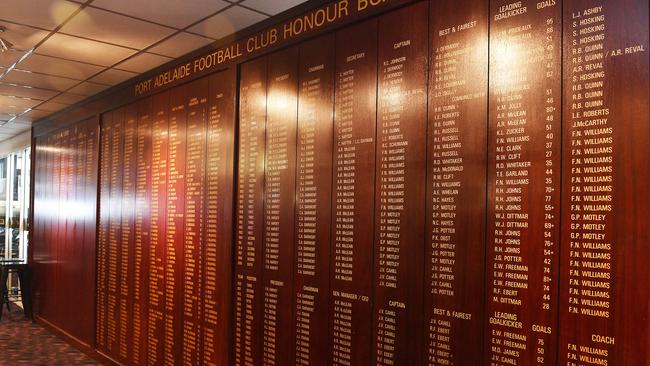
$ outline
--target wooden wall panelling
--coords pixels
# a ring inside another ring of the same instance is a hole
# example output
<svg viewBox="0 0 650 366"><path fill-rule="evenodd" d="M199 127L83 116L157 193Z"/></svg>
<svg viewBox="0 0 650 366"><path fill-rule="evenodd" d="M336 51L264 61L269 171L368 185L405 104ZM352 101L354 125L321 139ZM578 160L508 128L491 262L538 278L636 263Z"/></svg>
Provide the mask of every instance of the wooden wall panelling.
<svg viewBox="0 0 650 366"><path fill-rule="evenodd" d="M150 274L151 221L150 210L152 186L152 98L146 98L136 104L138 121L137 126L136 163L135 214L134 226L133 273L132 342L131 365L147 365L148 335L148 309Z"/></svg>
<svg viewBox="0 0 650 366"><path fill-rule="evenodd" d="M94 345L94 296L83 296L94 293L94 261L95 245L93 233L87 235L89 229L95 232L95 222L89 228L86 219L93 219L96 206L96 186L93 191L86 190L86 177L90 184L95 184L97 145L96 140L97 120L89 120L68 127L46 137L35 139L36 147L34 170L35 177L40 178L41 191L34 195L34 205L40 207L34 218L38 225L34 230L32 253L34 276L34 312L37 318L63 330L81 344L88 346ZM89 202L87 194L92 194L93 198ZM92 240L89 246L85 236Z"/></svg>
<svg viewBox="0 0 650 366"><path fill-rule="evenodd" d="M404 1L394 12L240 65L240 84L235 67L192 82L104 114L100 134L96 117L76 124L54 119L60 128L39 126L35 140L33 252L37 317L117 362L125 364L302 364L556 365L605 364L635 365L648 359L648 334L647 247L649 123L648 3L628 0L613 4L600 0L530 1ZM111 96L62 115L82 116L132 98ZM240 160L234 173L236 128Z"/></svg>
<svg viewBox="0 0 650 366"><path fill-rule="evenodd" d="M490 87L488 171L487 272L486 316L487 320L484 346L486 351L485 363L551 365L556 362L559 232L561 103L561 4L524 1L511 4L506 1L497 1L490 4Z"/></svg>
<svg viewBox="0 0 650 366"><path fill-rule="evenodd" d="M182 352L183 286L185 226L186 178L186 144L188 88L184 86L170 90L168 117L169 121L167 166L168 166L166 193L167 197L166 214L167 219L164 280L165 278L164 323L165 364L180 364Z"/></svg>
<svg viewBox="0 0 650 366"><path fill-rule="evenodd" d="M49 208L52 213L57 212L59 208L58 195L58 186L57 184L59 172L59 166L57 163L57 155L60 147L58 143L58 134L53 134L49 140L48 146L52 149L48 162L50 174L50 178L48 183L49 191L48 197ZM47 251L45 268L46 278L56 279L55 267L56 259L56 224L57 214L48 215L47 230L47 241L50 245ZM43 316L54 321L54 314L56 310L55 294L58 281L56 281L45 286L45 293L41 305L41 309Z"/></svg>
<svg viewBox="0 0 650 366"><path fill-rule="evenodd" d="M61 292L68 295L60 298L61 303L60 314L60 324L70 321L67 325L73 334L77 334L79 325L73 317L73 312L69 304L73 303L78 294L73 294L74 288L74 269L75 256L80 256L76 249L81 249L83 241L79 234L84 234L76 231L77 195L76 177L79 172L78 156L79 150L77 145L80 139L78 125L66 127L66 139L62 154L62 183L61 198L64 202L60 214L62 239L59 244L59 253L57 263L59 267Z"/></svg>
<svg viewBox="0 0 650 366"><path fill-rule="evenodd" d="M294 286L295 349L294 360L296 365L306 365L323 366L328 364L329 354L329 302L331 226L331 210L333 139L334 83L334 51L335 39L333 35L328 35L300 45L299 57L298 122L297 138L295 235Z"/></svg>
<svg viewBox="0 0 650 366"><path fill-rule="evenodd" d="M69 132L65 129L56 133L54 145L56 153L54 157L54 174L53 201L55 202L57 215L52 218L52 226L53 234L52 239L54 244L51 250L51 256L52 264L50 268L52 277L56 279L56 283L51 294L53 295L49 300L53 312L50 319L52 323L60 327L64 316L62 307L63 303L63 297L65 286L64 278L62 278L61 263L60 264L62 242L65 238L65 225L64 216L62 212L66 201L63 197L65 190L65 172L66 168L65 159L66 146Z"/></svg>
<svg viewBox="0 0 650 366"><path fill-rule="evenodd" d="M151 239L149 251L149 277L147 357L147 364L159 364L165 362L165 350L164 337L166 299L165 294L165 276L167 225L167 194L168 162L169 98L169 92L164 92L153 97L152 104L152 157L151 162L152 166L150 219L151 223Z"/></svg>
<svg viewBox="0 0 650 366"><path fill-rule="evenodd" d="M71 146L74 156L70 173L74 174L69 181L74 187L75 204L70 209L69 219L74 223L73 234L69 234L67 239L68 245L68 266L69 296L65 297L64 307L72 309L67 315L64 323L69 333L85 346L92 346L94 342L95 322L95 255L95 247L97 185L97 138L98 118L92 118L74 125L72 132L77 136L76 144ZM75 239L69 241L70 236Z"/></svg>
<svg viewBox="0 0 650 366"><path fill-rule="evenodd" d="M43 214L43 234L40 247L39 252L42 259L40 263L35 264L35 271L41 279L49 277L50 250L52 246L48 245L51 231L51 217L48 213L54 210L51 202L52 192L53 174L52 170L53 160L53 155L49 147L53 139L50 135L43 138L44 158L45 159L43 168L45 177L44 183L45 187L43 202L43 206L45 210ZM35 313L39 316L45 316L48 310L46 300L48 296L48 287L51 284L42 283L44 284L35 286Z"/></svg>
<svg viewBox="0 0 650 366"><path fill-rule="evenodd" d="M203 303L203 279L204 273L203 246L206 227L204 218L206 197L205 190L207 107L208 107L209 81L206 77L187 85L187 127L185 185L185 217L183 263L183 300L181 304L182 312L182 363L189 365L201 365L203 329L201 319Z"/></svg>
<svg viewBox="0 0 650 366"><path fill-rule="evenodd" d="M262 275L263 271L264 215L265 130L266 126L267 91L267 58L261 58L241 65L240 72L239 139L239 151L235 243L235 290L233 295L235 316L234 335L235 365L260 364L262 357L263 311L263 294Z"/></svg>
<svg viewBox="0 0 650 366"><path fill-rule="evenodd" d="M629 0L613 2L589 0L565 0L564 5L564 87L563 108L564 112L563 145L562 254L561 274L559 364L641 365L649 363L648 312L649 296L648 281L648 199L650 126L648 105L650 88L648 47L649 27L648 1Z"/></svg>
<svg viewBox="0 0 650 366"><path fill-rule="evenodd" d="M66 222L66 238L63 248L63 257L61 261L65 277L66 304L63 308L64 319L74 319L75 328L72 332L79 337L83 333L83 329L86 325L75 319L78 311L71 304L83 304L86 296L75 289L83 283L75 281L85 273L79 271L82 267L77 264L80 258L84 258L84 231L83 227L84 221L81 208L84 191L83 183L84 175L85 133L83 124L77 124L70 128L70 141L68 146L67 161L69 167L67 181L68 190L67 194Z"/></svg>
<svg viewBox="0 0 650 366"><path fill-rule="evenodd" d="M415 4L382 16L378 20L378 71L377 149L375 168L374 262L373 343L373 361L375 365L421 364L423 355L422 328L424 257L426 154L427 105L428 31L428 1Z"/></svg>
<svg viewBox="0 0 650 366"><path fill-rule="evenodd" d="M120 341L116 359L125 364L131 359L133 340L133 313L132 309L134 300L133 289L134 248L135 244L135 205L137 170L137 155L136 151L137 141L137 134L138 112L136 103L122 108L124 114L123 121L123 158L122 167L123 171L122 180L121 215L121 235L119 249L120 264L119 269L119 301L118 308L120 314L117 333Z"/></svg>
<svg viewBox="0 0 650 366"><path fill-rule="evenodd" d="M233 313L232 308L233 289L232 285L233 271L233 219L235 126L236 106L235 102L237 78L236 67L209 77L208 108L206 172L205 171L206 186L204 251L203 296L203 352L202 361L206 364L231 365L233 345L232 336Z"/></svg>
<svg viewBox="0 0 650 366"><path fill-rule="evenodd" d="M122 185L124 158L124 110L118 109L112 113L111 132L109 143L111 158L109 168L110 191L108 236L107 249L107 348L107 354L118 360L120 344L123 340L119 337L118 328L120 321L119 303L121 299L120 289L121 279L119 268L121 264L120 250L122 235L121 219L122 203Z"/></svg>
<svg viewBox="0 0 650 366"><path fill-rule="evenodd" d="M371 363L372 324L373 230L377 79L377 20L371 20L336 33L336 63L334 159L333 167L334 181L332 197L333 216L332 221L332 246L330 311L330 334L331 362L335 365L365 365Z"/></svg>
<svg viewBox="0 0 650 366"><path fill-rule="evenodd" d="M109 168L110 192L107 258L107 276L108 280L107 289L108 293L107 304L107 351L109 356L118 359L122 342L127 341L120 338L119 331L121 316L119 305L122 299L120 288L122 283L121 272L122 222L122 210L123 200L122 193L124 169L124 109L118 109L112 113L112 128L110 140L111 150L111 162Z"/></svg>
<svg viewBox="0 0 650 366"><path fill-rule="evenodd" d="M99 158L99 118L94 117L84 122L85 150L82 154L83 158L80 163L84 165L84 177L81 183L84 191L83 199L81 203L83 226L83 247L80 258L76 258L79 271L73 280L79 286L75 289L81 295L78 299L75 316L84 329L79 333L79 339L84 341L90 346L94 346L95 342L96 316L96 296L91 295L96 293L96 280L97 274L96 270L97 256L97 217Z"/></svg>
<svg viewBox="0 0 650 366"><path fill-rule="evenodd" d="M487 2L482 0L460 2L452 0L430 2L430 51L427 189L425 292L425 317L426 363L433 365L478 365L482 363L485 283L485 245L487 142L488 25Z"/></svg>
<svg viewBox="0 0 650 366"><path fill-rule="evenodd" d="M264 305L263 364L293 364L293 278L294 248L294 223L296 168L296 149L298 78L298 48L290 48L268 56L267 89L266 154L264 204L264 270L263 275L264 297Z"/></svg>
<svg viewBox="0 0 650 366"><path fill-rule="evenodd" d="M32 235L30 239L31 243L42 243L31 246L30 257L31 268L33 272L33 298L34 314L39 313L39 305L43 295L44 280L43 269L43 264L45 261L46 255L45 250L49 247L45 245L46 215L48 211L46 202L47 196L47 179L49 175L47 168L48 157L47 148L47 137L32 138L32 167L32 193L33 197L32 208Z"/></svg>
<svg viewBox="0 0 650 366"><path fill-rule="evenodd" d="M111 156L110 151L110 139L112 127L112 114L108 113L103 115L101 124L99 178L99 214L98 227L97 256L96 315L96 348L100 351L106 352L107 349L106 344L107 327L106 320L107 296L107 258L109 217L110 199L110 181L109 177L110 161Z"/></svg>

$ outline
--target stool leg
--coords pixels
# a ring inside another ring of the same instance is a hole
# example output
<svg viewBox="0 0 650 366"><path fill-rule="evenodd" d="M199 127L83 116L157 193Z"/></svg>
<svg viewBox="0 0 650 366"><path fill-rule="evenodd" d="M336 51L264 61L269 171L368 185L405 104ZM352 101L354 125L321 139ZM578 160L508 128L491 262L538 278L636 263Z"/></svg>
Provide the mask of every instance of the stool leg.
<svg viewBox="0 0 650 366"><path fill-rule="evenodd" d="M25 316L33 320L32 308L31 289L31 274L27 268L21 268L18 272L21 296Z"/></svg>
<svg viewBox="0 0 650 366"><path fill-rule="evenodd" d="M5 300L5 296L7 296L7 301L8 299L7 291L7 287L8 269L4 266L0 268L0 291L2 291L2 298L4 302ZM4 304L0 304L0 321L2 318L3 307L2 305ZM8 302L7 305L8 307Z"/></svg>

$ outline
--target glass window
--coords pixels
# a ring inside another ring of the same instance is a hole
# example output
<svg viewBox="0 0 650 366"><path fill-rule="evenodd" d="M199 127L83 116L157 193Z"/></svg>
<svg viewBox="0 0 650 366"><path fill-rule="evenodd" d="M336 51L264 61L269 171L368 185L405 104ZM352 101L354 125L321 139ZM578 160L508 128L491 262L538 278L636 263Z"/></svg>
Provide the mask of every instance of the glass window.
<svg viewBox="0 0 650 366"><path fill-rule="evenodd" d="M18 152L14 153L0 159L0 258L27 259L27 240L29 231L27 226L29 209L29 187L30 147Z"/></svg>
<svg viewBox="0 0 650 366"><path fill-rule="evenodd" d="M0 254L3 258L7 257L6 233L7 219L7 188L8 182L7 178L8 168L8 159L8 157L0 158Z"/></svg>

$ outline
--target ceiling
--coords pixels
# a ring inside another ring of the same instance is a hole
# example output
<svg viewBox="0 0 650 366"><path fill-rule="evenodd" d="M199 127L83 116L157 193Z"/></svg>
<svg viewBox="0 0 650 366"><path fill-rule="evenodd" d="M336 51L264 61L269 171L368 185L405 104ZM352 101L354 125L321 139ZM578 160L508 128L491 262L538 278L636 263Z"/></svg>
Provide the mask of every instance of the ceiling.
<svg viewBox="0 0 650 366"><path fill-rule="evenodd" d="M0 53L0 142L29 129L33 122L113 86L299 4L306 0L90 0L86 1L60 0L3 0L0 6L0 26L7 29L0 36L14 45L9 51Z"/></svg>

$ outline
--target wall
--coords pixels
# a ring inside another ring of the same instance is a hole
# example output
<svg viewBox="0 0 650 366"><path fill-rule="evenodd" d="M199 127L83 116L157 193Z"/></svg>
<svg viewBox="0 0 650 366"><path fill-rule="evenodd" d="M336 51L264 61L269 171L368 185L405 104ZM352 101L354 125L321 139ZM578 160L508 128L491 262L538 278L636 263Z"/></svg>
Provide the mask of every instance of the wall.
<svg viewBox="0 0 650 366"><path fill-rule="evenodd" d="M61 330L83 346L92 347L95 328L94 310L96 241L97 177L99 124L95 118L75 124L45 137L39 137L34 140L33 169L34 188L33 230L30 248L34 280L34 312L39 319Z"/></svg>
<svg viewBox="0 0 650 366"><path fill-rule="evenodd" d="M648 361L648 234L646 230L650 152L648 3L638 0L616 2L586 0L505 2L434 0L391 3L334 29L241 59L225 70L160 89L133 103L116 102L101 110L98 211L95 334L83 339L102 356L118 364L441 365L566 365L595 364L634 365ZM55 153L57 144L71 143L69 135L59 131L36 138L36 203L64 202L68 198L66 160ZM41 299L51 299L67 282L63 238L82 243L62 227L68 216L42 216L44 245L34 251L35 264L48 280L40 291ZM65 330L70 328L64 312L43 300L39 316Z"/></svg>
<svg viewBox="0 0 650 366"><path fill-rule="evenodd" d="M124 364L181 364L229 364L229 351L225 347L230 336L230 304L228 300L231 284L231 254L233 182L235 94L236 73L232 70L218 73L108 113L102 117L102 129L100 175L100 205L97 274L97 320L96 345L100 352Z"/></svg>

